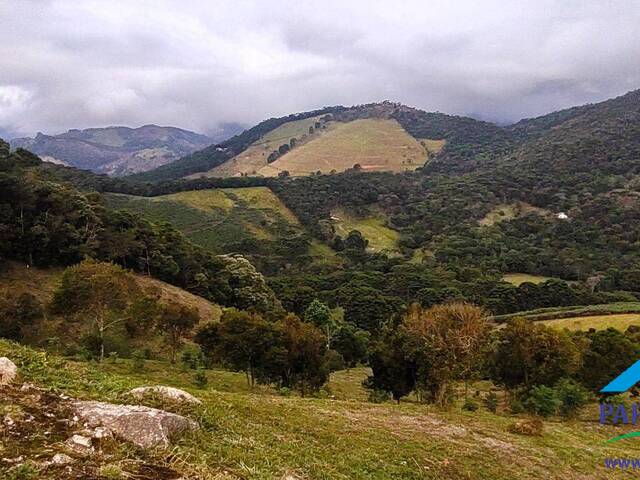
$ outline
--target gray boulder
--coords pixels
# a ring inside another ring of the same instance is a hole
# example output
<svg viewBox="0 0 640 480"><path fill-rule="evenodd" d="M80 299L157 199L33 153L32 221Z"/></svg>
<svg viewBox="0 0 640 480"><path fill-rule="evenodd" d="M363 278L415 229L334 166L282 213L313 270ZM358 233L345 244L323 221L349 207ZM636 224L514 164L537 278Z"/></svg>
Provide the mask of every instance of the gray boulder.
<svg viewBox="0 0 640 480"><path fill-rule="evenodd" d="M17 374L17 367L12 361L5 357L0 357L0 385L7 385L13 382Z"/></svg>
<svg viewBox="0 0 640 480"><path fill-rule="evenodd" d="M166 401L178 403L184 403L198 405L202 403L201 401L189 393L185 391L176 388L164 386L152 386L148 387L139 387L134 389L129 392L129 395L138 400L142 400L143 398L151 396L159 398Z"/></svg>
<svg viewBox="0 0 640 480"><path fill-rule="evenodd" d="M79 421L87 428L103 427L109 430L117 437L146 449L160 446L165 447L169 446L171 440L185 432L197 430L198 426L196 422L180 415L153 408L136 405L119 405L101 402L89 401L77 401L72 404Z"/></svg>

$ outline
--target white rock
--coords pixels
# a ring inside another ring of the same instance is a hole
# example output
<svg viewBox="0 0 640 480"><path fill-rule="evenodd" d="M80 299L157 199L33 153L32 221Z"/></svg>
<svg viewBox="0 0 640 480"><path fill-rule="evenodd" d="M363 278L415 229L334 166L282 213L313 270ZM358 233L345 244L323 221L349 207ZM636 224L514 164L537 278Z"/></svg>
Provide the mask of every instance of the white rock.
<svg viewBox="0 0 640 480"><path fill-rule="evenodd" d="M104 427L123 440L131 442L142 448L151 448L159 446L169 446L171 439L186 431L196 430L198 426L196 422L180 415L153 408L136 405L120 405L91 401L78 401L73 403L75 411L80 420L89 428Z"/></svg>
<svg viewBox="0 0 640 480"><path fill-rule="evenodd" d="M56 465L67 465L73 463L74 459L69 456L65 454L61 454L59 453L55 455L54 455L52 459L49 463L49 464Z"/></svg>
<svg viewBox="0 0 640 480"><path fill-rule="evenodd" d="M197 405L201 404L201 401L189 393L185 391L176 388L164 386L152 386L150 387L139 387L134 389L129 392L129 395L139 400L140 400L147 396L156 396L164 400L179 403L185 403Z"/></svg>
<svg viewBox="0 0 640 480"><path fill-rule="evenodd" d="M75 452L84 454L93 452L92 442L91 438L76 434L75 434L65 442L65 445Z"/></svg>
<svg viewBox="0 0 640 480"><path fill-rule="evenodd" d="M0 385L7 385L13 382L17 374L17 367L12 361L5 357L0 357Z"/></svg>

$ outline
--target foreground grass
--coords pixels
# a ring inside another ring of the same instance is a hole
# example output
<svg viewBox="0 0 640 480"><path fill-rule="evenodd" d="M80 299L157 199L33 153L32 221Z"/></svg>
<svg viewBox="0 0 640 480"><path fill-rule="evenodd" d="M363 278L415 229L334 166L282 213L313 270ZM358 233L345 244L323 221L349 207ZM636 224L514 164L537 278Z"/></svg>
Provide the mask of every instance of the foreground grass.
<svg viewBox="0 0 640 480"><path fill-rule="evenodd" d="M0 340L0 356L7 355L20 365L23 379L83 398L123 401L123 393L137 385L162 383L186 389L203 400L204 406L188 413L203 425L199 432L181 439L169 452L154 452L158 459L167 462L187 478L230 479L507 479L560 478L567 479L610 478L611 473L602 468L603 459L608 456L640 456L640 443L633 440L609 444L604 441L622 430L616 428L599 426L595 404L581 419L570 422L548 421L542 437L528 437L511 434L507 430L514 418L506 414L493 414L482 409L475 412L463 412L458 405L447 411L413 402L373 404L367 402L360 382L368 373L367 368L334 373L327 398L304 398L278 395L269 388L249 389L242 375L218 370L207 372L209 384L206 389L194 389L191 373L165 364L149 362L142 373L132 373L128 360L101 366L58 359Z"/></svg>

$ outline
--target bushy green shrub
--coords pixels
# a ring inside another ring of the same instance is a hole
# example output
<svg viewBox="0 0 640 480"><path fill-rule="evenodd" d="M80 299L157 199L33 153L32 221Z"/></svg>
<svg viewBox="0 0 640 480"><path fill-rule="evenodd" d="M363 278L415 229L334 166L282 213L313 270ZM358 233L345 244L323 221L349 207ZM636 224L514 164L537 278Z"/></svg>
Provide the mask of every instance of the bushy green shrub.
<svg viewBox="0 0 640 480"><path fill-rule="evenodd" d="M558 410L561 403L558 398L556 390L550 387L544 385L540 385L531 389L525 397L523 404L526 410L531 413L544 417L548 417L554 415Z"/></svg>
<svg viewBox="0 0 640 480"><path fill-rule="evenodd" d="M140 350L135 350L132 355L132 370L135 372L140 372L144 371L145 367L146 358L144 352Z"/></svg>
<svg viewBox="0 0 640 480"><path fill-rule="evenodd" d="M201 368L197 369L194 375L194 382L197 387L201 389L203 389L207 386L208 382L208 381L205 370Z"/></svg>
<svg viewBox="0 0 640 480"><path fill-rule="evenodd" d="M578 414L581 409L587 404L590 398L589 392L581 385L574 381L569 379L563 379L555 386L556 395L560 403L560 414L566 417L572 417Z"/></svg>
<svg viewBox="0 0 640 480"><path fill-rule="evenodd" d="M479 407L477 403L472 399L471 398L467 398L464 403L462 407L463 410L473 412L477 411Z"/></svg>
<svg viewBox="0 0 640 480"><path fill-rule="evenodd" d="M383 403L388 401L391 399L391 395L389 391L378 389L373 389L369 391L368 401L375 403Z"/></svg>
<svg viewBox="0 0 640 480"><path fill-rule="evenodd" d="M495 392L491 392L485 396L483 400L484 405L487 410L493 413L496 413L497 411L498 402L498 398Z"/></svg>
<svg viewBox="0 0 640 480"><path fill-rule="evenodd" d="M525 410L525 408L523 404L519 399L515 398L510 401L510 412L515 415L523 413Z"/></svg>

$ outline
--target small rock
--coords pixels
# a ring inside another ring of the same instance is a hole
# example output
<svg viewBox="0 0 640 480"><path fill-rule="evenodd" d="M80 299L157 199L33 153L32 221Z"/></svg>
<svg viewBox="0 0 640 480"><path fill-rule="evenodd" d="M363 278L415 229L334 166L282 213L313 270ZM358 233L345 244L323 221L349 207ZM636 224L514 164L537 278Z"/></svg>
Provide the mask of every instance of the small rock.
<svg viewBox="0 0 640 480"><path fill-rule="evenodd" d="M189 393L185 391L176 388L164 386L152 386L150 387L139 387L134 389L129 392L129 395L139 400L140 400L147 396L155 396L167 401L179 403L185 403L197 405L201 404L201 401Z"/></svg>
<svg viewBox="0 0 640 480"><path fill-rule="evenodd" d="M66 465L70 464L74 462L73 458L65 454L57 453L59 454L54 455L49 464L54 465Z"/></svg>
<svg viewBox="0 0 640 480"><path fill-rule="evenodd" d="M17 374L17 367L12 361L5 357L0 357L0 385L7 385L13 382Z"/></svg>
<svg viewBox="0 0 640 480"><path fill-rule="evenodd" d="M91 438L76 434L75 434L65 442L65 445L75 452L85 454L93 452L92 442Z"/></svg>
<svg viewBox="0 0 640 480"><path fill-rule="evenodd" d="M168 447L172 438L186 431L196 430L198 426L196 422L180 415L153 408L136 405L120 405L91 401L78 401L73 403L77 417L89 428L104 427L123 440L131 442L142 448L152 448L158 446Z"/></svg>

